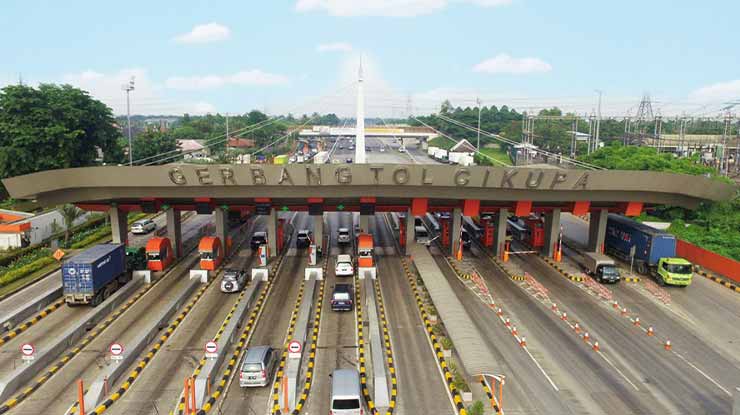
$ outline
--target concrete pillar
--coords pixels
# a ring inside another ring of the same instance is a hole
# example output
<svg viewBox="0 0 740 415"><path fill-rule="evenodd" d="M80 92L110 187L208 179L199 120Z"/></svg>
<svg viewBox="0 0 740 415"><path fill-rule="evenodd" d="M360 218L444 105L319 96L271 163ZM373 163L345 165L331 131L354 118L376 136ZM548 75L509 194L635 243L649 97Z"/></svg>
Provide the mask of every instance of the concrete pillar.
<svg viewBox="0 0 740 415"><path fill-rule="evenodd" d="M361 231L365 233L369 233L369 221L370 215L360 215L359 223Z"/></svg>
<svg viewBox="0 0 740 415"><path fill-rule="evenodd" d="M407 253L412 243L414 243L415 239L415 234L414 236L415 228L415 218L412 213L412 211L409 207L406 212L405 225L405 248Z"/></svg>
<svg viewBox="0 0 740 415"><path fill-rule="evenodd" d="M462 210L459 208L454 208L451 217L452 222L451 237L450 250L451 248L450 254L454 257L458 251L461 241L462 214Z"/></svg>
<svg viewBox="0 0 740 415"><path fill-rule="evenodd" d="M219 238L223 247L225 256L228 253L227 245L228 231L228 211L223 209L219 207L213 210L215 226L215 236Z"/></svg>
<svg viewBox="0 0 740 415"><path fill-rule="evenodd" d="M561 210L558 208L546 213L545 218L545 238L544 245L542 249L542 255L549 257L553 257L559 239L560 227L560 220Z"/></svg>
<svg viewBox="0 0 740 415"><path fill-rule="evenodd" d="M608 217L608 209L599 209L601 210L592 211L590 215L588 244L587 249L591 252L601 252L605 239L606 226Z"/></svg>
<svg viewBox="0 0 740 415"><path fill-rule="evenodd" d="M109 212L112 234L112 242L118 244L123 243L123 244L127 243L128 229L127 212L123 211L117 207L110 207Z"/></svg>
<svg viewBox="0 0 740 415"><path fill-rule="evenodd" d="M277 227L278 223L277 212L275 208L271 208L270 213L267 217L268 248L270 258L271 257L277 256Z"/></svg>
<svg viewBox="0 0 740 415"><path fill-rule="evenodd" d="M507 222L509 213L507 209L500 209L498 213L494 217L494 237L493 252L496 256L500 256L505 249Z"/></svg>
<svg viewBox="0 0 740 415"><path fill-rule="evenodd" d="M319 215L313 216L314 231L313 230L314 236L314 242L323 252L323 239L324 223L324 219L323 214Z"/></svg>
<svg viewBox="0 0 740 415"><path fill-rule="evenodd" d="M181 225L181 212L172 208L168 208L165 213L166 214L167 230L167 235L170 240L175 258L181 257L183 252Z"/></svg>

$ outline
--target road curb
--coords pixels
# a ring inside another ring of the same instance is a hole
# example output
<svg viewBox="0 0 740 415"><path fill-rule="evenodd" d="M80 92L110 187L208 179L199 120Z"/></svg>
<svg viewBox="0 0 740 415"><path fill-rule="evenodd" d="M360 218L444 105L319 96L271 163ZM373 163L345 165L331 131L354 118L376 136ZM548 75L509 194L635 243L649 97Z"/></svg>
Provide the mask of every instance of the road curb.
<svg viewBox="0 0 740 415"><path fill-rule="evenodd" d="M740 293L740 286L728 281L723 278L712 275L701 269L695 267L695 272L700 275L725 287L737 293Z"/></svg>

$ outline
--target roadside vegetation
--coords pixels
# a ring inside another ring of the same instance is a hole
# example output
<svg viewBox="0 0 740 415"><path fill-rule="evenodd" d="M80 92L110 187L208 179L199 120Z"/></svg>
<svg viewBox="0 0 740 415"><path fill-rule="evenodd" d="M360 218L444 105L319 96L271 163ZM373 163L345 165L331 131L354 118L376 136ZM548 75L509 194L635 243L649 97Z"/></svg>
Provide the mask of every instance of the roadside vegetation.
<svg viewBox="0 0 740 415"><path fill-rule="evenodd" d="M703 203L698 209L693 210L672 206L658 207L643 215L637 219L670 222L669 232L686 241L735 260L740 260L740 189L732 200L718 203L709 202ZM729 182L726 178L717 176L715 169L701 164L698 157L688 158L677 158L670 154L658 154L655 149L634 146L624 147L619 144L613 144L579 159L586 162L610 169L659 171L697 175L707 175L716 179Z"/></svg>

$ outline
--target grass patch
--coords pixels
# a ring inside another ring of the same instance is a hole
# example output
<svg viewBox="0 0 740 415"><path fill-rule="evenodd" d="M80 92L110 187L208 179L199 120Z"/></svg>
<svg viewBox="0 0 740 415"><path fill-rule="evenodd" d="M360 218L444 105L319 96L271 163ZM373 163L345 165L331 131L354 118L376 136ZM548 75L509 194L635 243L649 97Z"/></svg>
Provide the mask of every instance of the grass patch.
<svg viewBox="0 0 740 415"><path fill-rule="evenodd" d="M499 148L481 148L480 151L483 154L488 157L484 157L480 155L475 155L476 162L480 165L492 165L496 166L505 165L512 165L512 163L507 152Z"/></svg>

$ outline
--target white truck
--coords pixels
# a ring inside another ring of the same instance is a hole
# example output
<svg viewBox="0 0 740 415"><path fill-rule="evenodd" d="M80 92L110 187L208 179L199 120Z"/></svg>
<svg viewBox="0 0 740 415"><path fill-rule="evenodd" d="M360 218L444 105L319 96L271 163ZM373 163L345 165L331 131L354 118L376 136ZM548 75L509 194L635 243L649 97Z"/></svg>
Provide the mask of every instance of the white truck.
<svg viewBox="0 0 740 415"><path fill-rule="evenodd" d="M596 279L600 283L606 282L615 283L620 280L620 276L619 271L613 259L606 255L600 253L590 252L580 252L572 257L585 271L587 273Z"/></svg>
<svg viewBox="0 0 740 415"><path fill-rule="evenodd" d="M438 161L446 163L448 160L448 151L444 149L439 149L439 148L435 151L434 158L434 159L438 160Z"/></svg>
<svg viewBox="0 0 740 415"><path fill-rule="evenodd" d="M316 154L313 158L314 165L315 164L326 164L329 158L329 154L328 151L321 151Z"/></svg>
<svg viewBox="0 0 740 415"><path fill-rule="evenodd" d="M438 150L440 149L438 147L430 146L427 149L428 155L434 157L436 153L437 149Z"/></svg>

